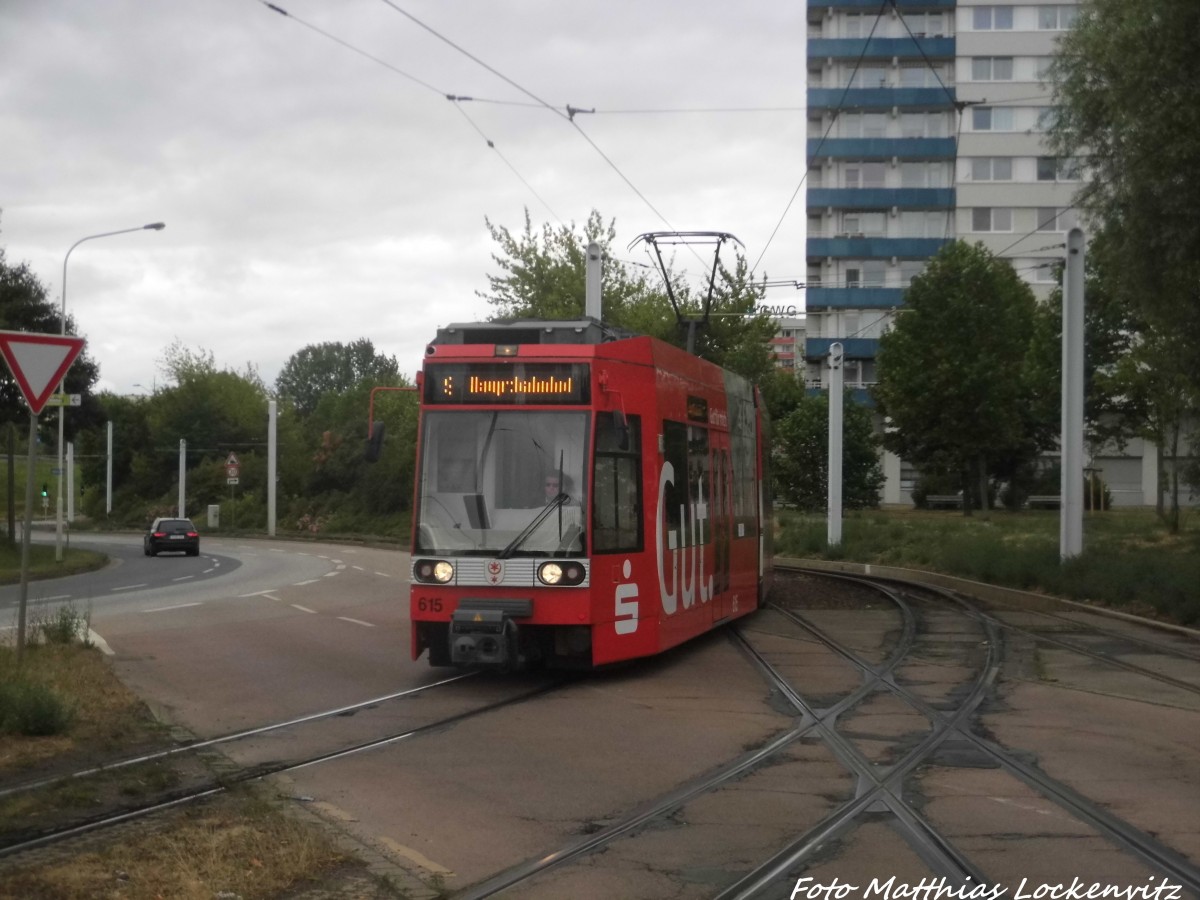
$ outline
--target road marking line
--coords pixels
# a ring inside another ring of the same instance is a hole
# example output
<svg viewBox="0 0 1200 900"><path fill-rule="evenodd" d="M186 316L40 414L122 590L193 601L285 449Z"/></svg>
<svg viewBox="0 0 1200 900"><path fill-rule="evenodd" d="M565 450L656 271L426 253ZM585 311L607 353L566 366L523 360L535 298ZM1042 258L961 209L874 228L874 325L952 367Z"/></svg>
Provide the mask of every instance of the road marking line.
<svg viewBox="0 0 1200 900"><path fill-rule="evenodd" d="M109 592L113 592L125 590L131 590L139 588L147 587L148 583L143 583L139 584L135 584L111 588Z"/></svg>
<svg viewBox="0 0 1200 900"><path fill-rule="evenodd" d="M434 862L416 850L399 843L387 837L381 836L377 839L389 849L415 863L430 872L445 876L453 876L454 874L451 870Z"/></svg>
<svg viewBox="0 0 1200 900"><path fill-rule="evenodd" d="M90 643L100 649L103 654L108 655L115 655L114 652L102 637L89 627L87 636Z"/></svg>
<svg viewBox="0 0 1200 900"><path fill-rule="evenodd" d="M312 614L316 614L316 611L296 604L291 604L292 607L301 611Z"/></svg>
<svg viewBox="0 0 1200 900"><path fill-rule="evenodd" d="M367 627L375 627L374 624L353 618L341 616L337 616L338 619Z"/></svg>
<svg viewBox="0 0 1200 900"><path fill-rule="evenodd" d="M30 598L38 602L52 602L62 600L71 599L73 595L55 595L57 596L52 596L40 598Z"/></svg>
<svg viewBox="0 0 1200 900"><path fill-rule="evenodd" d="M214 571L216 567L211 567L211 568L204 570L202 574L208 574Z"/></svg>
<svg viewBox="0 0 1200 900"><path fill-rule="evenodd" d="M296 583L293 584L293 586L303 586L315 583L320 579L312 579L314 580L309 580Z"/></svg>
<svg viewBox="0 0 1200 900"><path fill-rule="evenodd" d="M339 571L335 571L333 572L329 572L324 574L322 577L330 577L334 576L339 573L337 572Z"/></svg>
<svg viewBox="0 0 1200 900"><path fill-rule="evenodd" d="M150 609L143 610L144 613L149 613L174 610L202 605L202 602L193 602Z"/></svg>
<svg viewBox="0 0 1200 900"><path fill-rule="evenodd" d="M272 592L267 591L261 593L261 595L278 602L282 602L281 598L277 597Z"/></svg>
<svg viewBox="0 0 1200 900"><path fill-rule="evenodd" d="M239 599L242 599L259 596L269 596L274 589L268 589L266 590L243 595L239 595Z"/></svg>
<svg viewBox="0 0 1200 900"><path fill-rule="evenodd" d="M190 579L196 577L193 575L189 575L185 576L182 576L174 578L173 581L177 582Z"/></svg>
<svg viewBox="0 0 1200 900"><path fill-rule="evenodd" d="M381 577L390 578L391 576L390 574L382 572L376 571L374 574Z"/></svg>
<svg viewBox="0 0 1200 900"><path fill-rule="evenodd" d="M351 567L359 571L365 571L365 570L362 566L354 565Z"/></svg>

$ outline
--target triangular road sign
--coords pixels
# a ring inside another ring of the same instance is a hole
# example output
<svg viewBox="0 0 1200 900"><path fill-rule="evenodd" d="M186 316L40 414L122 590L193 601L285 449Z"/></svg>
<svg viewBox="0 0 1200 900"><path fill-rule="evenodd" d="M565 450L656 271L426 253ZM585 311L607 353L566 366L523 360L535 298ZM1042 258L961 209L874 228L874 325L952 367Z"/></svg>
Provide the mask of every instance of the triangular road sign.
<svg viewBox="0 0 1200 900"><path fill-rule="evenodd" d="M30 408L35 415L39 414L71 365L84 347L85 339L72 336L60 336L22 332L0 331L0 351L13 374Z"/></svg>

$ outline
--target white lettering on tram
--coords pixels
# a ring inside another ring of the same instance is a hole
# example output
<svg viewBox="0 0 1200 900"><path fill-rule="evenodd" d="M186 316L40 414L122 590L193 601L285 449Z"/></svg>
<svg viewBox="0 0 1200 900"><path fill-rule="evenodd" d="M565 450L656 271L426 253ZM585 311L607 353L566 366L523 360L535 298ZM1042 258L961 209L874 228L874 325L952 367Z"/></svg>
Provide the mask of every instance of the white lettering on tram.
<svg viewBox="0 0 1200 900"><path fill-rule="evenodd" d="M704 576L704 525L708 516L707 504L701 501L692 506L690 521L684 522L688 512L687 507L681 504L679 518L698 539L690 546L686 546L682 535L673 530L666 531L665 507L666 487L674 484L674 469L672 463L664 461L660 474L656 530L656 551L661 604L664 615L674 615L681 601L684 609L690 609L695 603L698 594L701 603L709 603L713 594L713 576ZM668 583L666 567L668 555L670 559L670 578ZM699 485L699 494L703 497L703 481Z"/></svg>
<svg viewBox="0 0 1200 900"><path fill-rule="evenodd" d="M615 595L615 613L616 619L614 624L616 633L622 635L634 633L638 627L639 604L637 600L639 589L636 583L617 584ZM629 579L632 572L631 560L626 559L623 563L623 578Z"/></svg>

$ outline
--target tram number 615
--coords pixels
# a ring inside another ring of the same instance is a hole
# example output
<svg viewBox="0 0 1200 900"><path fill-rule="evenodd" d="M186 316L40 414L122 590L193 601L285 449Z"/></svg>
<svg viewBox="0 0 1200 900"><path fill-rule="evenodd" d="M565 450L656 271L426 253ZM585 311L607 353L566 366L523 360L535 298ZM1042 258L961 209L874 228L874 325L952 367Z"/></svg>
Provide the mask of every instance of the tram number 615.
<svg viewBox="0 0 1200 900"><path fill-rule="evenodd" d="M443 608L443 601L439 598L433 598L419 597L417 600L417 607L420 612L429 612L440 613Z"/></svg>

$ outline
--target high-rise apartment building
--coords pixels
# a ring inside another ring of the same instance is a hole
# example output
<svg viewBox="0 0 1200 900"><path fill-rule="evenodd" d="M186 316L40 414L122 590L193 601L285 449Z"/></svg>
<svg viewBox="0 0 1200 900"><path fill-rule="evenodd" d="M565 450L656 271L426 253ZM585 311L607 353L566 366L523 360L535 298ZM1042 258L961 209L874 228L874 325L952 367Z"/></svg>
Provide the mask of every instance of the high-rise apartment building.
<svg viewBox="0 0 1200 900"><path fill-rule="evenodd" d="M828 384L825 361L831 342L843 343L846 385L872 385L878 342L903 301L903 290L947 241L958 238L981 243L1011 264L1042 298L1057 284L1056 266L1063 260L1066 231L1078 223L1071 205L1080 175L1074 160L1052 158L1042 139L1053 110L1046 75L1058 39L1074 20L1077 4L962 0L814 0L808 7L808 58L806 380L811 388ZM903 498L900 460L885 458L886 502L900 502Z"/></svg>

